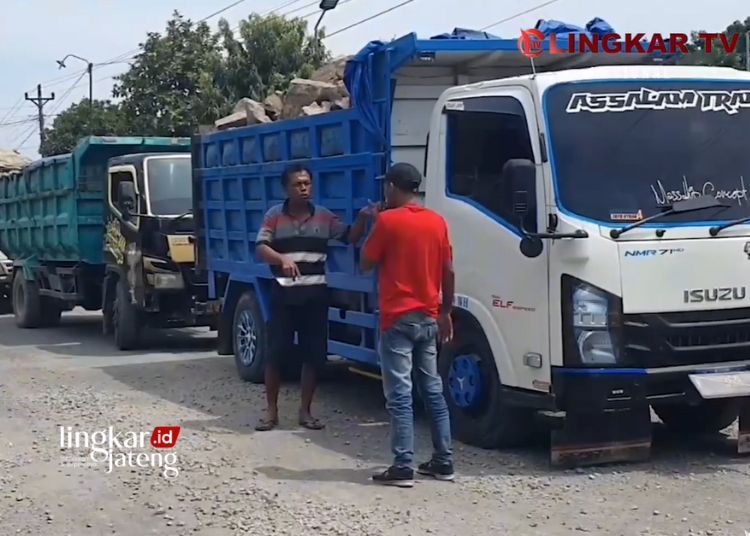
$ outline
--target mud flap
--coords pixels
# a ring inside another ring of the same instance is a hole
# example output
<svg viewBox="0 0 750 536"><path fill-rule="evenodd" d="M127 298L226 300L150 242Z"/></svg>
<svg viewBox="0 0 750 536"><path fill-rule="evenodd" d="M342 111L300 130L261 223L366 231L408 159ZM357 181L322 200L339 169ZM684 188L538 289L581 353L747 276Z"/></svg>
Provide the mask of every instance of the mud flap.
<svg viewBox="0 0 750 536"><path fill-rule="evenodd" d="M562 427L551 431L551 442L550 461L552 466L564 468L620 462L631 462L647 460L650 456L652 428L648 403L624 409L610 409L597 413L585 412L567 413Z"/></svg>
<svg viewBox="0 0 750 536"><path fill-rule="evenodd" d="M750 454L750 372L744 371L742 372L715 374L698 374L690 376L691 381L697 390L704 399L739 398L740 402L739 415L738 454Z"/></svg>
<svg viewBox="0 0 750 536"><path fill-rule="evenodd" d="M739 415L738 449L738 454L750 454L750 397L746 397L741 400Z"/></svg>
<svg viewBox="0 0 750 536"><path fill-rule="evenodd" d="M652 437L651 413L646 393L645 377L638 375L600 375L579 374L558 378L558 384L564 400L564 418L558 421L559 425L551 430L550 462L553 467L571 467L620 462L632 462L646 460L650 457Z"/></svg>

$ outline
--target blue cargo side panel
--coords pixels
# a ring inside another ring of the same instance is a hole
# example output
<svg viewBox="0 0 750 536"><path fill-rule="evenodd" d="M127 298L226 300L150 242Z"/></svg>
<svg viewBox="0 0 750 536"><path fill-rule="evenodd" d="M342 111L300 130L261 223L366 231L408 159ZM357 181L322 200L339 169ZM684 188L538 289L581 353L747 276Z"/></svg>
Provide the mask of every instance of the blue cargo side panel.
<svg viewBox="0 0 750 536"><path fill-rule="evenodd" d="M291 163L299 163L307 167L313 175L313 194L315 203L327 207L347 223L351 223L361 208L371 200L381 199L379 178L384 170L384 156L360 122L356 110L348 110L303 119L237 129L204 136L200 141L204 168L200 170L203 192L207 269L231 275L235 279L244 280L249 276L271 277L267 266L255 258L255 240L265 213L272 206L283 202L285 196L280 179L284 169ZM355 248L342 243L332 243L328 264L329 282L332 287L350 290L372 290L372 277L359 275Z"/></svg>

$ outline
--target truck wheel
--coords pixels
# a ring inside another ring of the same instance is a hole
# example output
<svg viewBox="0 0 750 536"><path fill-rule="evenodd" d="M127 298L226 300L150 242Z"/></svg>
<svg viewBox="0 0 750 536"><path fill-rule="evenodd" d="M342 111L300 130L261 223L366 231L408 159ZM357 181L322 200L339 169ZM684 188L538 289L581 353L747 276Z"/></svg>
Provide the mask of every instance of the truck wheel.
<svg viewBox="0 0 750 536"><path fill-rule="evenodd" d="M54 327L59 325L63 308L63 304L58 300L47 297L41 297L41 315L40 326L47 327Z"/></svg>
<svg viewBox="0 0 750 536"><path fill-rule="evenodd" d="M265 363L267 351L266 336L266 325L254 293L248 291L241 296L235 310L233 326L234 352L236 366L239 375L243 380L261 384L264 380Z"/></svg>
<svg viewBox="0 0 750 536"><path fill-rule="evenodd" d="M122 279L117 282L116 292L113 309L113 327L115 343L119 350L131 350L137 348L139 339L140 327L137 309L133 305L130 300L129 291L125 283Z"/></svg>
<svg viewBox="0 0 750 536"><path fill-rule="evenodd" d="M485 336L479 329L464 325L456 328L454 341L442 348L439 360L439 369L443 380L445 396L449 409L455 437L464 443L482 448L514 447L528 443L533 436L532 413L516 407L509 406L503 397L500 380L491 350Z"/></svg>
<svg viewBox="0 0 750 536"><path fill-rule="evenodd" d="M734 399L703 400L699 406L692 406L677 404L665 404L653 406L654 411L667 427L680 433L689 434L714 434L730 426L739 417L739 401Z"/></svg>
<svg viewBox="0 0 750 536"><path fill-rule="evenodd" d="M21 328L34 328L39 327L42 322L41 307L41 302L36 282L32 281L27 281L19 271L14 278L13 283L13 304L14 314L17 326Z"/></svg>

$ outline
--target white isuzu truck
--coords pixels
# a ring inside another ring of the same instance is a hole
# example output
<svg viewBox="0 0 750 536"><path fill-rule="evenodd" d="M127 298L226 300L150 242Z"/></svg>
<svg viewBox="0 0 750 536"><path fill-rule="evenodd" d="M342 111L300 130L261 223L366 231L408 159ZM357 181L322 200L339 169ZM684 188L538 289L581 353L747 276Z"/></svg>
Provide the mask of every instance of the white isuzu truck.
<svg viewBox="0 0 750 536"><path fill-rule="evenodd" d="M750 132L750 75L732 69L672 66L601 66L501 79L453 88L442 93L431 119L425 202L448 220L454 246L457 279L458 341L448 350L460 355L456 382L448 390L460 435L473 436L476 443L507 444L524 439L530 433L530 408L552 425L552 462L561 464L641 459L650 453L651 429L650 406L667 426L686 432L715 432L730 426L741 413L739 451L750 451L750 291L750 152L745 133ZM482 376L497 377L483 412L471 407L481 399Z"/></svg>

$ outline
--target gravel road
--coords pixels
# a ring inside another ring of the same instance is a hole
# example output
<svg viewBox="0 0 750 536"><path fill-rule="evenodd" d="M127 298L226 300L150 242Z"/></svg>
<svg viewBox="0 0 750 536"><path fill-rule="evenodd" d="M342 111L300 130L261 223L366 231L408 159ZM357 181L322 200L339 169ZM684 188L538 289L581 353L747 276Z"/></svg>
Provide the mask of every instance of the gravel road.
<svg viewBox="0 0 750 536"><path fill-rule="evenodd" d="M689 441L671 436L657 424L653 458L650 462L573 471L550 470L544 450L486 451L455 444L457 479L453 484L420 479L413 489L383 488L368 482L369 474L389 463L388 432L379 383L333 369L319 389L316 410L328 425L324 431L306 431L296 426L297 385L290 384L282 389L282 427L263 434L252 429L264 406L263 389L237 379L232 358L214 356L212 335L199 330L162 333L150 337L151 351L119 353L100 332L99 315L78 313L65 316L59 329L18 330L9 316L0 317L0 535L237 535L500 535L504 534L683 535L745 536L750 529L750 459L735 456L733 443L725 436ZM146 432L146 448L132 451L176 455L179 475L168 479L156 456L141 464L154 467L115 466L108 474L106 462L90 466L72 463L77 450L61 448L60 429L92 433L112 426L115 433ZM153 427L182 426L173 450L152 449L148 443ZM429 433L421 416L418 428L419 459L429 455Z"/></svg>

